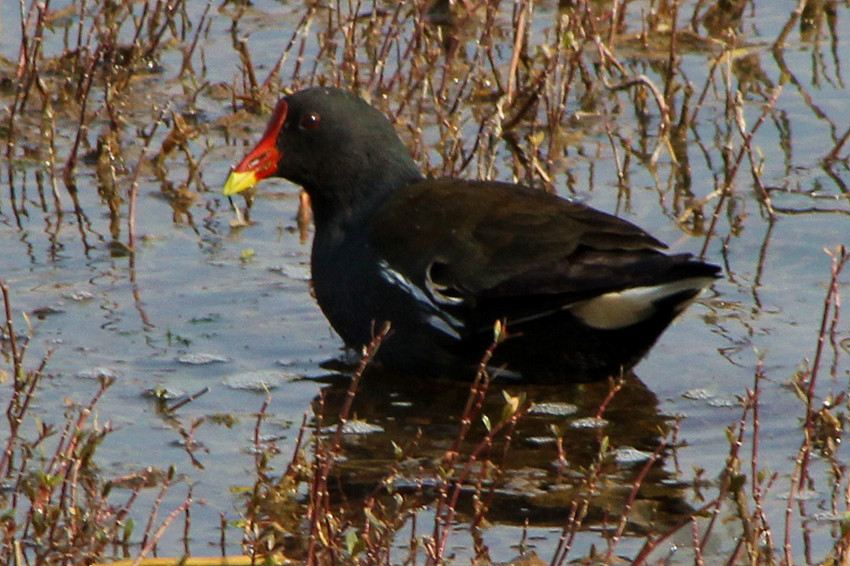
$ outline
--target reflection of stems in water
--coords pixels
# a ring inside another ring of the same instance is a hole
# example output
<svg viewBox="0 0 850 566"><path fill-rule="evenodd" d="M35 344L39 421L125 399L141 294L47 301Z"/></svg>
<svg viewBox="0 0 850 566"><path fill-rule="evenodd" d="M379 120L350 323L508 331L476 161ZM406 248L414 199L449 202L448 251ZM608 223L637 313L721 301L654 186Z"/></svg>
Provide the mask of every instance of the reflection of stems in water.
<svg viewBox="0 0 850 566"><path fill-rule="evenodd" d="M618 84L612 85L607 82L603 76L603 83L607 89L613 91L624 90L634 86L641 85L646 87L652 94L658 106L661 120L658 135L658 143L655 150L652 153L651 164L657 163L661 148L664 147L669 129L671 114L670 108L658 88L648 76L642 74Z"/></svg>
<svg viewBox="0 0 850 566"><path fill-rule="evenodd" d="M159 126L163 121L170 108L170 104L167 104L162 110L147 135L141 154L138 159L129 191L128 220L128 246L131 251L135 252L137 243L136 230L136 215L140 176L143 163L146 161L150 145Z"/></svg>
<svg viewBox="0 0 850 566"><path fill-rule="evenodd" d="M156 326L151 323L143 305L140 290L137 279L136 260L136 253L130 253L128 264L129 277L131 285L131 291L135 308L139 315L144 328L146 332L155 328Z"/></svg>
<svg viewBox="0 0 850 566"><path fill-rule="evenodd" d="M845 132L835 144L832 150L823 158L822 163L825 168L831 168L835 161L839 160L838 155L850 137L850 127ZM842 182L842 188L843 192L847 192Z"/></svg>
<svg viewBox="0 0 850 566"><path fill-rule="evenodd" d="M839 191L845 194L844 197L850 197L850 189L845 182L839 175L835 173L832 168L833 162L829 162L824 164L822 168L827 175L831 178L836 185ZM847 131L850 133L850 130Z"/></svg>
<svg viewBox="0 0 850 566"><path fill-rule="evenodd" d="M727 49L720 53L717 57L713 59L709 68L703 88L698 98L695 106L689 118L688 122L694 126L697 122L697 118L699 113L703 107L713 81L714 74L720 63L725 62L729 65L731 64L732 52Z"/></svg>
<svg viewBox="0 0 850 566"><path fill-rule="evenodd" d="M804 88L802 84L796 77L785 61L782 51L773 51L774 59L782 75L786 80L783 82L789 82L797 88L806 106L810 108L816 117L829 123L833 139L835 139L835 131L836 125L829 118L826 114L814 101L810 93Z"/></svg>
<svg viewBox="0 0 850 566"><path fill-rule="evenodd" d="M667 65L663 72L664 78L664 100L668 108L672 108L677 85L673 80L676 75L676 71L678 67L676 53L678 33L678 28L677 23L679 2L673 1L670 10L669 19L671 23L669 49L667 61ZM662 125L661 134L667 134L669 122L673 118L672 109L668 115L662 117L663 121Z"/></svg>
<svg viewBox="0 0 850 566"><path fill-rule="evenodd" d="M79 123L71 149L63 171L63 180L67 190L74 196L77 192L75 173L79 149L84 134L87 130L86 122L87 118L87 105L97 67L103 58L104 50L103 46L98 46L92 54L77 91L80 106L79 117Z"/></svg>
<svg viewBox="0 0 850 566"><path fill-rule="evenodd" d="M59 191L56 170L56 146L55 142L56 132L55 110L50 102L46 102L43 109L43 115L48 126L43 129L47 131L42 135L46 137L45 144L47 152L47 167L49 171L50 182L50 186L53 198L53 203L57 226L56 231L58 233L59 225L61 225L63 216L63 207ZM49 96L45 96L45 100L49 100ZM56 234L53 234L55 242Z"/></svg>
<svg viewBox="0 0 850 566"><path fill-rule="evenodd" d="M528 22L532 4L531 2L521 2L518 15L515 21L515 34L512 53L508 73L507 95L509 104L514 102L516 93L516 84L520 79L518 70L520 58L525 50L526 42L526 36L528 32Z"/></svg>
<svg viewBox="0 0 850 566"><path fill-rule="evenodd" d="M142 165L146 160L150 145L159 126L163 121L170 105L166 105L161 111L147 136L141 153L138 159L129 191L128 220L128 246L130 253L128 268L135 308L139 314L146 331L156 327L150 322L142 302L136 275L136 246L137 242L136 229L136 217L139 183Z"/></svg>
<svg viewBox="0 0 850 566"><path fill-rule="evenodd" d="M775 226L777 217L774 215L767 218L767 228L760 246L754 273L750 287L750 292L753 297L754 303L759 309L763 309L763 304L759 295L759 289L762 284L769 247ZM723 238L723 245L720 251L725 275L729 282L741 286L744 284L738 279L736 270L734 269L730 260L729 251L733 249L732 240L736 235L731 232ZM749 328L751 335L754 333L753 328ZM781 212L781 209L774 208L774 210Z"/></svg>
<svg viewBox="0 0 850 566"><path fill-rule="evenodd" d="M8 161L12 162L16 140L16 114L24 112L30 93L34 91L33 86L41 80L38 64L42 59L43 37L47 12L46 6L39 3L32 3L28 14L24 16L24 5L22 1L20 5L21 29L21 43L19 51L19 58L15 76L17 80L17 86L14 99L8 110L9 114L6 150L6 157ZM36 21L31 32L28 32L28 25L35 11L37 14Z"/></svg>
<svg viewBox="0 0 850 566"><path fill-rule="evenodd" d="M785 40L802 14L806 6L808 0L799 0L797 7L792 12L788 20L778 36L777 37L772 46L774 53L780 52L784 47Z"/></svg>
<svg viewBox="0 0 850 566"><path fill-rule="evenodd" d="M775 88L769 100L765 105L759 118L750 130L746 133L735 159L726 164L726 173L723 185L719 190L719 198L710 222L710 226L706 233L702 247L698 255L698 259L704 259L711 239L716 232L717 225L722 209L731 193L733 182L736 177L745 153L752 151L752 140L755 134L771 113L782 90L782 85ZM739 131L744 132L743 124L738 122Z"/></svg>
<svg viewBox="0 0 850 566"><path fill-rule="evenodd" d="M624 171L623 163L616 144L614 140L610 125L610 123L606 121L605 128L608 139L612 149L613 157L617 172L618 182L618 211L621 197L626 197L626 210L630 209L630 192L628 189L627 177Z"/></svg>

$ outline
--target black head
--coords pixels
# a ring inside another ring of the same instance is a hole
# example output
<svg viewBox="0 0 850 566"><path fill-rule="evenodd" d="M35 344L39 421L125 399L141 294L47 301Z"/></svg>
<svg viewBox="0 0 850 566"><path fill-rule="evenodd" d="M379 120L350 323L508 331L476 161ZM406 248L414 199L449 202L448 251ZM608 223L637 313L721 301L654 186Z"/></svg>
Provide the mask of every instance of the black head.
<svg viewBox="0 0 850 566"><path fill-rule="evenodd" d="M299 91L280 100L259 143L234 170L225 187L225 194L234 194L269 176L283 177L304 187L313 201L314 209L356 207L358 202L371 200L372 195L381 195L422 177L417 167L386 116L355 94L336 88L317 87Z"/></svg>

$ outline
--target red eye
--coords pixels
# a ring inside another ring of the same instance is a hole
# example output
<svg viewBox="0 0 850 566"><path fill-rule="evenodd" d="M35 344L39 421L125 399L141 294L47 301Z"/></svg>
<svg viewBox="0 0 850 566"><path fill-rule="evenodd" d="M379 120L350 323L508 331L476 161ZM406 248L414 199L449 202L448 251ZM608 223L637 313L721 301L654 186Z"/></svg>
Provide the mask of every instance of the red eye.
<svg viewBox="0 0 850 566"><path fill-rule="evenodd" d="M319 125L321 120L319 115L315 112L311 112L301 118L300 124L300 128L310 130L315 129Z"/></svg>

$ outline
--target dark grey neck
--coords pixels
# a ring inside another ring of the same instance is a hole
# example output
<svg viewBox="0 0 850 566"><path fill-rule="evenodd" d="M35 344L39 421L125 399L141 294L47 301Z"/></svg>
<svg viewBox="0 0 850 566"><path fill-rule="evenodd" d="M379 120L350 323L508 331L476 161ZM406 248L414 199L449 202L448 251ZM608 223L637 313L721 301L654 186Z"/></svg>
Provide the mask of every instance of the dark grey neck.
<svg viewBox="0 0 850 566"><path fill-rule="evenodd" d="M348 176L337 177L333 183L305 187L311 199L317 235L323 231L346 232L361 225L384 201L394 191L424 178L411 159L409 167L389 166L381 170L359 171Z"/></svg>

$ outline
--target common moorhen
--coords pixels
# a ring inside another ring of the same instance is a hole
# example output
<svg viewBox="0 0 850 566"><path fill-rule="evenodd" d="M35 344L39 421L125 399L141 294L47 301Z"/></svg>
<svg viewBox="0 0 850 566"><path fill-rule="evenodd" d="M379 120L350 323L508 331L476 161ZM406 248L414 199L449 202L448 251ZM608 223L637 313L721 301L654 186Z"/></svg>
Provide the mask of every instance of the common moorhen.
<svg viewBox="0 0 850 566"><path fill-rule="evenodd" d="M312 276L317 302L348 347L361 348L386 321L393 331L380 348L377 359L392 371L422 376L469 374L492 343L495 321L504 322L508 338L497 347L490 365L502 368L503 374L533 380L585 381L616 375L637 363L671 321L719 276L719 268L683 254L667 255L661 252L666 246L628 221L519 184L450 178L425 179L387 118L357 95L335 88L312 88L281 98L259 143L234 169L223 188L225 196L237 193L270 176L283 177L303 187L311 199L316 230L312 247Z"/></svg>

